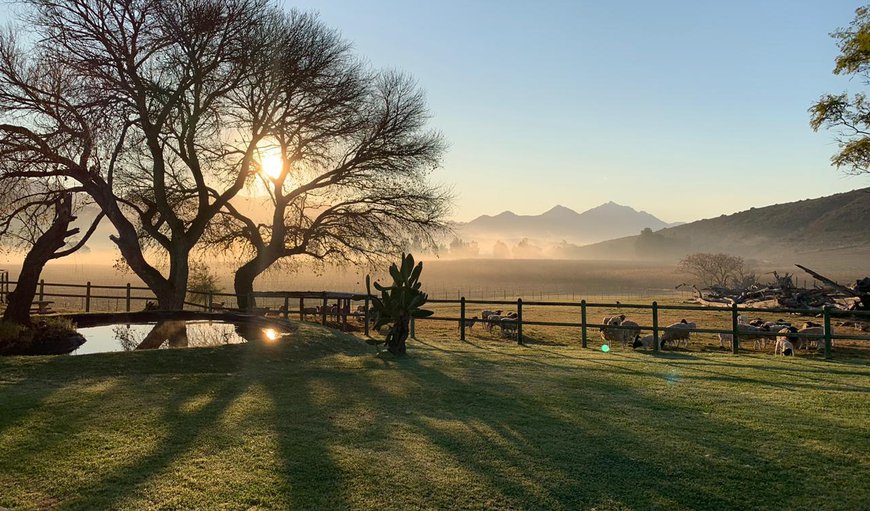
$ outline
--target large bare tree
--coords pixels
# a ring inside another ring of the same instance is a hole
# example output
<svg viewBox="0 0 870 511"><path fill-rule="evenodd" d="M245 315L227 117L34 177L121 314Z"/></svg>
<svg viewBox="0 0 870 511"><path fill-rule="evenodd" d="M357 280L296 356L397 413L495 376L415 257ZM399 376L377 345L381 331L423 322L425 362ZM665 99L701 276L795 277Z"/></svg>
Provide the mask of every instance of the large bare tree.
<svg viewBox="0 0 870 511"><path fill-rule="evenodd" d="M255 159L259 171L257 178L270 199L261 216L227 203L213 240L220 244L241 249L247 258L235 273L234 287L240 309L253 307L252 294L255 279L275 263L291 256L306 256L320 260L382 260L403 250L412 239L431 241L432 235L446 228L445 218L451 199L449 191L430 182L429 174L439 163L444 147L441 135L426 128L428 116L423 95L412 80L397 72L371 72L359 63L337 32L324 26L314 15L291 13L275 22L270 54L260 62L263 68L252 75L246 109L249 117L259 119L267 129Z"/></svg>
<svg viewBox="0 0 870 511"><path fill-rule="evenodd" d="M256 147L264 133L256 118L243 118L239 97L268 41L260 39L261 27L275 11L261 0L27 0L30 9L25 26L34 42L22 45L11 33L0 39L0 156L17 164L20 175L35 178L65 177L78 183L94 200L118 232L113 238L128 265L155 293L161 308L182 308L189 270L189 255L212 220L249 178ZM149 252L168 260L168 271L164 275L148 259Z"/></svg>

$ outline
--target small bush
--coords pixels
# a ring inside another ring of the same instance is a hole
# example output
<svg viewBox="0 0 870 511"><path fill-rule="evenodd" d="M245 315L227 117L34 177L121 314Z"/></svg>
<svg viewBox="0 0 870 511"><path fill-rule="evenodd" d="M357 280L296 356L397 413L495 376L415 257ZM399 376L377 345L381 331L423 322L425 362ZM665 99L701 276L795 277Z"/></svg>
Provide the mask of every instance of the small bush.
<svg viewBox="0 0 870 511"><path fill-rule="evenodd" d="M32 355L69 353L85 342L84 338L76 332L76 326L72 321L66 318L44 318L30 326L7 322L0 322L0 355Z"/></svg>
<svg viewBox="0 0 870 511"><path fill-rule="evenodd" d="M208 293L217 293L223 290L217 283L217 276L211 272L207 265L203 263L192 263L188 280L188 289L187 300L193 303L206 304Z"/></svg>

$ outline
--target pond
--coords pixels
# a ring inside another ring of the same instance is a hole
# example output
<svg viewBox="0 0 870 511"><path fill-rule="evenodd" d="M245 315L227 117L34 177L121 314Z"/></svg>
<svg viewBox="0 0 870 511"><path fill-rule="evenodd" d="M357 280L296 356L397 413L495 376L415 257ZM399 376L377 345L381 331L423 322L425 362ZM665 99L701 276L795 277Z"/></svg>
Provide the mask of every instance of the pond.
<svg viewBox="0 0 870 511"><path fill-rule="evenodd" d="M154 349L205 347L211 347L229 344L238 344L254 340L277 341L282 335L277 329L252 326L242 326L238 324L218 321L163 321L151 323L116 324L78 328L78 332L85 338L86 342L73 351L72 355Z"/></svg>

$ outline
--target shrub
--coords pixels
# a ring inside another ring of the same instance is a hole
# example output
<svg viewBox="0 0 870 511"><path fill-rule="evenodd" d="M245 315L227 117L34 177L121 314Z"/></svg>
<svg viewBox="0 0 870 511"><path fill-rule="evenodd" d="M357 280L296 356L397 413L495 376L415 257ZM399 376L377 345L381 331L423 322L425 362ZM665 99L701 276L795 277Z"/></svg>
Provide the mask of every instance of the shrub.
<svg viewBox="0 0 870 511"><path fill-rule="evenodd" d="M222 287L218 285L216 275L212 273L206 264L197 262L191 264L188 282L188 292L187 297L188 301L193 303L206 304L208 293L217 293L222 291Z"/></svg>

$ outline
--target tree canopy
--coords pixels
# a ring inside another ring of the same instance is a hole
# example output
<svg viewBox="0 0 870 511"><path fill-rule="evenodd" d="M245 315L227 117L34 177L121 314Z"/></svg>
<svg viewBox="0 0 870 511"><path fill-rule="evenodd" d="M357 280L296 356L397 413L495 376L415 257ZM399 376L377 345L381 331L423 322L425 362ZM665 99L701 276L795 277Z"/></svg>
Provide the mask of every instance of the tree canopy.
<svg viewBox="0 0 870 511"><path fill-rule="evenodd" d="M24 0L26 14L21 25L0 35L0 157L5 163L4 178L43 181L57 180L87 195L118 231L112 238L129 268L153 290L161 308L181 308L187 291L191 251L230 244L251 255L245 281L254 277L282 258L303 253L321 259L400 251L407 237L424 238L442 227L450 198L444 189L429 184L427 174L439 164L444 145L441 135L427 128L428 116L422 94L413 81L400 73L374 72L352 53L350 45L311 14L285 10L267 0ZM233 205L240 191L253 185L272 201L265 221Z"/></svg>
<svg viewBox="0 0 870 511"><path fill-rule="evenodd" d="M865 93L860 92L851 96L847 93L823 95L810 109L811 117L810 126L817 131L822 128L836 130L839 150L832 158L832 163L838 168L849 174L858 175L870 173L870 101ZM849 26L836 31L831 35L837 39L840 53L835 60L834 74L854 77L865 86L870 85L870 7L865 6L857 9L853 20Z"/></svg>

